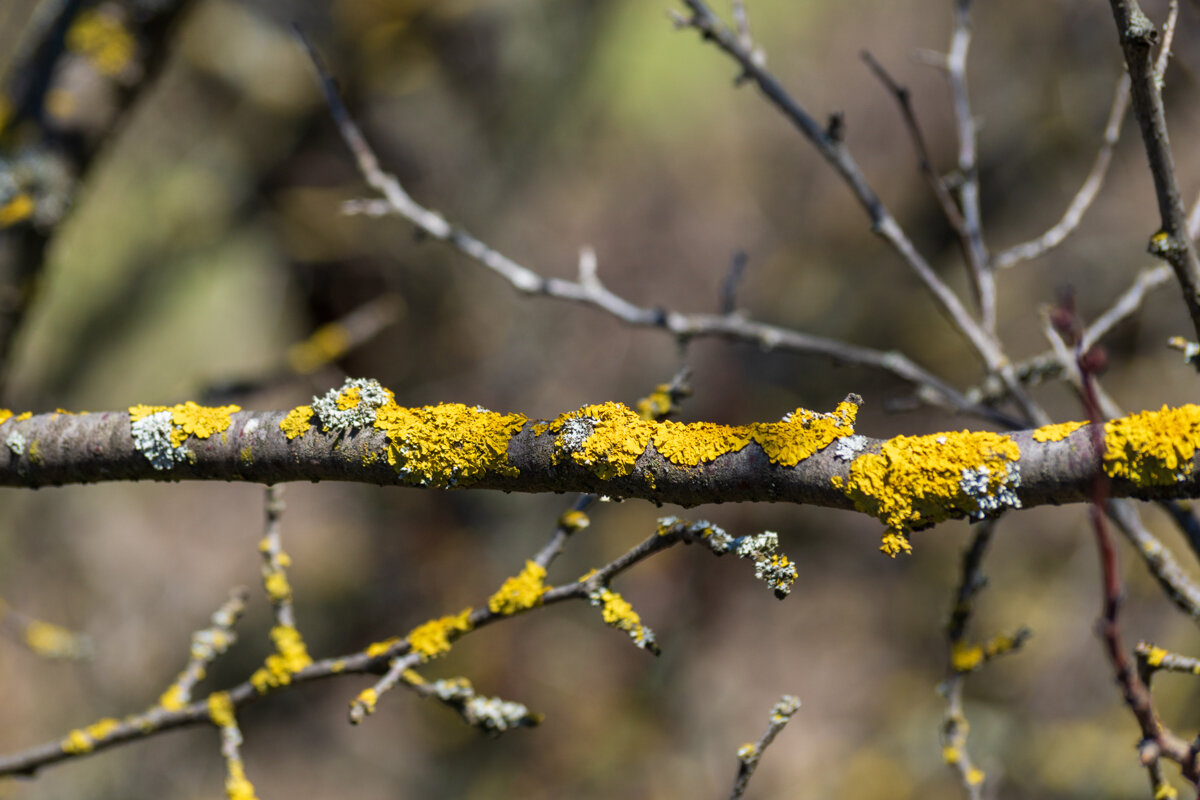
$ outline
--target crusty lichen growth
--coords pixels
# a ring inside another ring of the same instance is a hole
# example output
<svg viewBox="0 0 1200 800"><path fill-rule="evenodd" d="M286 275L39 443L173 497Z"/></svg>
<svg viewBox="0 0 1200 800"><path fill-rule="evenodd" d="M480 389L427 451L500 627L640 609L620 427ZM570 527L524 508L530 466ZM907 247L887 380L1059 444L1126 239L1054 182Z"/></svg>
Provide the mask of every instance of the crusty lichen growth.
<svg viewBox="0 0 1200 800"><path fill-rule="evenodd" d="M964 431L915 437L899 436L884 442L880 454L864 453L852 461L849 478L833 477L833 484L853 500L857 509L881 520L888 527L880 549L891 556L911 550L907 533L953 517L965 515L984 516L1006 506L1019 507L1020 501L1013 490L1019 483L1019 447L1010 437L996 433Z"/></svg>
<svg viewBox="0 0 1200 800"><path fill-rule="evenodd" d="M486 475L516 476L520 473L508 461L508 444L523 427L527 419L521 414L502 414L485 409L454 403L411 409L390 402L377 411L375 427L386 432L389 441L388 461L405 482L423 486L445 487L470 485Z"/></svg>
<svg viewBox="0 0 1200 800"><path fill-rule="evenodd" d="M289 348L287 355L289 366L298 374L309 374L325 364L343 355L351 344L351 337L346 327L337 321L320 327L307 339Z"/></svg>
<svg viewBox="0 0 1200 800"><path fill-rule="evenodd" d="M120 728L121 724L119 720L112 718L103 718L85 728L72 730L62 741L60 745L64 753L78 755L91 752L98 741L102 740L114 731Z"/></svg>
<svg viewBox="0 0 1200 800"><path fill-rule="evenodd" d="M292 440L309 431L314 411L311 405L301 405L291 410L280 423L280 428L288 440Z"/></svg>
<svg viewBox="0 0 1200 800"><path fill-rule="evenodd" d="M206 704L210 719L217 727L225 728L236 725L234 704L228 692L221 691L211 694L207 699Z"/></svg>
<svg viewBox="0 0 1200 800"><path fill-rule="evenodd" d="M199 439L206 439L229 428L232 422L231 414L241 410L239 406L204 407L192 401L172 406L136 405L129 408L131 423L131 434L136 448L151 462L155 469L165 470L194 456L184 445L189 436Z"/></svg>
<svg viewBox="0 0 1200 800"><path fill-rule="evenodd" d="M651 422L618 402L584 406L537 428L536 433L555 433L556 460L569 458L604 479L629 475L651 441L659 454L672 463L682 466L695 466L741 450L752 442L758 443L772 463L791 467L842 437L853 435L857 404L848 400L839 404L834 412L826 415L800 408L789 414L780 422L733 426L705 422L683 423L669 421Z"/></svg>
<svg viewBox="0 0 1200 800"><path fill-rule="evenodd" d="M606 587L602 587L588 595L591 605L601 607L603 621L610 626L627 632L637 646L657 654L658 648L653 631L641 623L640 616L620 594Z"/></svg>
<svg viewBox="0 0 1200 800"><path fill-rule="evenodd" d="M491 612L507 615L518 613L540 605L543 596L549 589L544 582L546 571L544 567L531 560L526 562L522 571L516 576L508 578L496 593L489 598L488 607Z"/></svg>
<svg viewBox="0 0 1200 800"><path fill-rule="evenodd" d="M302 637L297 629L290 625L275 625L270 634L277 651L266 658L264 665L251 676L250 681L259 693L265 693L270 689L290 684L292 676L310 665L312 661Z"/></svg>
<svg viewBox="0 0 1200 800"><path fill-rule="evenodd" d="M420 656L422 663L449 652L453 640L463 633L469 632L474 627L470 618L472 609L468 607L458 614L444 617L424 623L411 631L407 637L410 647Z"/></svg>
<svg viewBox="0 0 1200 800"><path fill-rule="evenodd" d="M1188 405L1171 409L1164 405L1160 411L1146 411L1107 422L1105 428L1104 469L1110 477L1127 479L1140 486L1155 486L1168 485L1187 479L1192 470L1192 460L1200 443L1200 406Z"/></svg>
<svg viewBox="0 0 1200 800"><path fill-rule="evenodd" d="M1059 441L1067 438L1070 434L1079 429L1085 427L1089 423L1083 422L1073 421L1048 425L1040 427L1033 431L1032 437L1036 441L1042 443Z"/></svg>

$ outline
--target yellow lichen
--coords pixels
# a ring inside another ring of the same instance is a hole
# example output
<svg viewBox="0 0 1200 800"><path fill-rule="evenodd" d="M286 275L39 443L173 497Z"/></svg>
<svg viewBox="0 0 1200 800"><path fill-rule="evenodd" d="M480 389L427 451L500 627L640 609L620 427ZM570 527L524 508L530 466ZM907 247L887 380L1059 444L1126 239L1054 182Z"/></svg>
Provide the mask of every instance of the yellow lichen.
<svg viewBox="0 0 1200 800"><path fill-rule="evenodd" d="M289 440L300 436L309 430L314 412L312 407L308 405L301 405L291 410L280 423L280 428Z"/></svg>
<svg viewBox="0 0 1200 800"><path fill-rule="evenodd" d="M508 578L496 593L489 598L488 607L491 612L509 615L540 605L543 595L550 589L543 584L546 572L542 566L532 561L527 561L523 570L517 576Z"/></svg>
<svg viewBox="0 0 1200 800"><path fill-rule="evenodd" d="M264 587L271 602L277 604L290 601L292 598L292 593L290 585L285 574L281 571L273 571L264 577Z"/></svg>
<svg viewBox="0 0 1200 800"><path fill-rule="evenodd" d="M457 615L447 616L424 623L411 631L406 637L412 650L420 655L422 663L450 651L452 636L470 631L473 626L470 619L471 609L467 608Z"/></svg>
<svg viewBox="0 0 1200 800"><path fill-rule="evenodd" d="M350 336L344 325L335 322L321 326L308 339L290 347L287 356L290 367L297 373L308 374L345 353L351 342Z"/></svg>
<svg viewBox="0 0 1200 800"><path fill-rule="evenodd" d="M259 693L265 693L269 689L290 684L291 676L313 663L298 629L289 625L276 625L271 631L271 637L276 647L276 652L266 658L264 665L251 676L250 681Z"/></svg>
<svg viewBox="0 0 1200 800"><path fill-rule="evenodd" d="M569 533L573 533L588 527L591 521L585 512L578 510L569 510L560 515L557 523L558 527Z"/></svg>
<svg viewBox="0 0 1200 800"><path fill-rule="evenodd" d="M643 645L651 635L642 623L639 614L632 608L631 604L618 593L603 587L594 597L601 606L603 621L610 626L629 633L637 644Z"/></svg>
<svg viewBox="0 0 1200 800"><path fill-rule="evenodd" d="M177 711L183 709L188 700L187 694L181 684L177 682L171 685L160 697L158 701L158 706L168 711Z"/></svg>
<svg viewBox="0 0 1200 800"><path fill-rule="evenodd" d="M952 648L951 657L951 666L955 672L970 672L979 667L984 662L984 652L983 647L977 644L973 645L957 641Z"/></svg>
<svg viewBox="0 0 1200 800"><path fill-rule="evenodd" d="M228 774L225 784L226 795L231 800L257 800L253 784L245 777L243 762L236 758L229 758L228 763Z"/></svg>
<svg viewBox="0 0 1200 800"><path fill-rule="evenodd" d="M98 72L108 76L117 76L130 64L136 51L136 41L130 32L114 14L101 10L89 10L79 13L68 31L66 38L67 47L72 51L84 55Z"/></svg>
<svg viewBox="0 0 1200 800"><path fill-rule="evenodd" d="M352 386L345 389L338 394L336 398L337 409L345 411L357 407L361 401L361 391L359 387Z"/></svg>
<svg viewBox="0 0 1200 800"><path fill-rule="evenodd" d="M1177 408L1169 408L1164 405L1160 411L1146 411L1107 422L1105 428L1104 469L1110 477L1126 479L1140 486L1170 485L1187 477L1191 472L1191 463L1196 450L1200 445L1200 406L1188 405Z"/></svg>
<svg viewBox="0 0 1200 800"><path fill-rule="evenodd" d="M26 192L20 192L14 196L0 207L0 228L8 227L30 218L36 209L36 204L32 197Z"/></svg>
<svg viewBox="0 0 1200 800"><path fill-rule="evenodd" d="M218 727L224 728L236 726L235 707L232 699L228 692L221 691L210 694L206 702L210 720Z"/></svg>
<svg viewBox="0 0 1200 800"><path fill-rule="evenodd" d="M947 745L943 747L942 752L943 761L949 765L955 765L961 760L961 752L958 747L951 745Z"/></svg>
<svg viewBox="0 0 1200 800"><path fill-rule="evenodd" d="M1153 645L1145 656L1147 665L1153 667L1159 667L1169 652L1164 649Z"/></svg>
<svg viewBox="0 0 1200 800"><path fill-rule="evenodd" d="M757 423L750 426L753 438L762 448L772 462L785 466L793 466L842 437L853 435L858 406L854 402L842 401L831 414L822 414L800 408L790 414L786 421L777 423Z"/></svg>
<svg viewBox="0 0 1200 800"><path fill-rule="evenodd" d="M985 780L985 773L979 768L972 767L966 774L965 779L966 783L971 786L978 786Z"/></svg>
<svg viewBox="0 0 1200 800"><path fill-rule="evenodd" d="M38 620L33 620L26 625L23 636L28 647L35 653L44 657L53 658L60 658L69 657L80 653L85 646L81 644L81 636L63 627L50 623Z"/></svg>
<svg viewBox="0 0 1200 800"><path fill-rule="evenodd" d="M95 743L89 735L84 731L80 729L76 729L69 732L67 736L60 742L60 747L64 753L74 755L84 754L92 751Z"/></svg>
<svg viewBox="0 0 1200 800"><path fill-rule="evenodd" d="M695 466L741 450L753 441L760 445L772 463L791 467L842 437L852 435L857 405L843 401L831 415L798 409L781 422L734 426L707 423L651 422L617 402L587 406L559 417L535 432L556 434L556 459L567 456L605 479L628 475L651 441L664 459L681 466Z"/></svg>
<svg viewBox="0 0 1200 800"><path fill-rule="evenodd" d="M526 418L519 414L506 415L460 404L450 404L410 409L389 402L377 410L375 427L386 432L389 441L388 461L408 483L441 487L470 484L489 474L516 476L519 471L509 463L507 450L510 439L525 425Z"/></svg>
<svg viewBox="0 0 1200 800"><path fill-rule="evenodd" d="M1041 443L1059 441L1065 438L1075 431L1087 425L1089 423L1076 421L1048 425L1040 427L1033 431L1032 435L1034 440Z"/></svg>
<svg viewBox="0 0 1200 800"><path fill-rule="evenodd" d="M425 684L425 679L413 669L406 669L401 674L402 679L408 684L412 686L419 686Z"/></svg>
<svg viewBox="0 0 1200 800"><path fill-rule="evenodd" d="M888 528L881 549L890 556L909 551L907 532L957 516L994 510L1002 505L1020 504L1010 487L1015 483L1010 467L1021 457L1019 447L1010 437L994 433L965 431L916 437L900 436L884 442L880 454L864 453L852 462L848 479L834 477L833 484L853 500L857 509L881 520Z"/></svg>
<svg viewBox="0 0 1200 800"><path fill-rule="evenodd" d="M710 462L722 455L739 451L751 442L753 434L747 429L705 422L683 423L664 421L658 425L652 437L656 450L665 458L675 464L686 466L695 466L701 463Z"/></svg>
<svg viewBox="0 0 1200 800"><path fill-rule="evenodd" d="M636 406L637 413L642 419L649 420L659 419L670 413L672 409L671 384L659 384L651 394L637 401Z"/></svg>
<svg viewBox="0 0 1200 800"><path fill-rule="evenodd" d="M1179 796L1177 791L1171 784L1164 782L1158 784L1155 790L1154 796L1154 800L1174 800Z"/></svg>
<svg viewBox="0 0 1200 800"><path fill-rule="evenodd" d="M356 706L360 708L367 714L373 714L376 708L378 697L378 693L376 689L372 688L367 688L361 692L351 703L352 706Z"/></svg>
<svg viewBox="0 0 1200 800"><path fill-rule="evenodd" d="M392 637L385 640L373 643L365 649L365 653L369 658L373 658L384 655L396 644L400 641L400 637Z"/></svg>
<svg viewBox="0 0 1200 800"><path fill-rule="evenodd" d="M178 448L190 434L199 439L204 439L228 429L231 424L231 413L242 410L236 405L213 407L201 406L192 401L172 406L172 421L175 427L171 436L172 444Z"/></svg>
<svg viewBox="0 0 1200 800"><path fill-rule="evenodd" d="M13 422L19 422L27 420L32 417L32 412L26 411L19 414L13 418Z"/></svg>
<svg viewBox="0 0 1200 800"><path fill-rule="evenodd" d="M11 410L0 408L0 424L2 424L14 415Z"/></svg>

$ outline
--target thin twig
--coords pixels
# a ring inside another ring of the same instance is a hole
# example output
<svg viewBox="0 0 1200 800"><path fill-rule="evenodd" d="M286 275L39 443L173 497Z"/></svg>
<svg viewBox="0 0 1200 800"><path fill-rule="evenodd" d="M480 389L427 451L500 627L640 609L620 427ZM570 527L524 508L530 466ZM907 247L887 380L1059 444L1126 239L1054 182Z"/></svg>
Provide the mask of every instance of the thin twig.
<svg viewBox="0 0 1200 800"><path fill-rule="evenodd" d="M767 727L757 742L744 744L738 751L738 769L730 796L730 800L737 800L743 796L751 778L766 750L799 709L801 704L799 699L790 695L785 695L773 706Z"/></svg>
<svg viewBox="0 0 1200 800"><path fill-rule="evenodd" d="M1129 75L1123 72L1117 83L1102 140L1090 170L1082 185L1072 199L1061 219L1037 238L1014 246L999 253L993 258L992 265L994 269L1005 269L1024 261L1040 257L1066 240L1078 227L1084 215L1098 195L1105 179L1129 104Z"/></svg>
<svg viewBox="0 0 1200 800"><path fill-rule="evenodd" d="M946 59L946 75L950 87L959 143L958 161L959 175L957 191L968 242L967 255L968 273L975 289L984 329L994 335L996 319L996 297L994 272L990 269L987 247L983 240L977 155L977 125L971 108L966 76L967 60L971 39L970 8L971 0L955 0L954 29Z"/></svg>

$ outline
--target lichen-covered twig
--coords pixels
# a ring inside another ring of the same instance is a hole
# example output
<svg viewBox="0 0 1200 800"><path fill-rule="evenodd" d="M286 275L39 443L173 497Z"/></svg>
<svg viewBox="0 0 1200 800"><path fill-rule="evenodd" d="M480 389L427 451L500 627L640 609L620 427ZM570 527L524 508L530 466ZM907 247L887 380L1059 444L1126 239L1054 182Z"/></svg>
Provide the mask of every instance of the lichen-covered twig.
<svg viewBox="0 0 1200 800"><path fill-rule="evenodd" d="M785 695L773 706L767 727L757 742L748 743L739 748L737 753L738 767L729 800L737 800L743 796L751 778L766 750L799 709L801 704L799 699L790 695Z"/></svg>

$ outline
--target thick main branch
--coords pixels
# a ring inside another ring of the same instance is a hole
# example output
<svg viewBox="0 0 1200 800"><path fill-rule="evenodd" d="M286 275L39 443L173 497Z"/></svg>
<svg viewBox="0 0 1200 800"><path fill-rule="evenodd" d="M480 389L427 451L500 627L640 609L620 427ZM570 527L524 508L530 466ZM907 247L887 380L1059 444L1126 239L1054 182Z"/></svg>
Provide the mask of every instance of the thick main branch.
<svg viewBox="0 0 1200 800"><path fill-rule="evenodd" d="M525 492L583 492L689 506L717 502L781 501L860 510L903 532L951 518L990 515L1008 508L1085 501L1099 471L1112 477L1113 497L1176 498L1200 496L1200 406L1186 406L1112 420L1105 427L1106 454L1102 459L1083 423L1007 433L959 432L881 440L855 434L853 425L858 399L853 396L828 415L799 409L781 421L740 426L647 421L618 403L588 406L544 422L452 403L409 410L399 406L374 382L352 382L311 405L287 411L240 411L233 407L207 409L191 404L86 414L0 415L0 486L35 487L123 480L217 480L265 483L326 480Z"/></svg>

